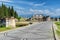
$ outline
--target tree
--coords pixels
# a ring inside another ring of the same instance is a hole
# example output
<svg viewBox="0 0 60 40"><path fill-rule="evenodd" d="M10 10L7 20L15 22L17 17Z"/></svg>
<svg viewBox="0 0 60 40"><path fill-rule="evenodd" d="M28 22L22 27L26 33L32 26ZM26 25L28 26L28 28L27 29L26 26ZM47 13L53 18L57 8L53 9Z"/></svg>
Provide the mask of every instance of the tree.
<svg viewBox="0 0 60 40"><path fill-rule="evenodd" d="M8 9L8 17L10 18L11 17L10 10L10 6Z"/></svg>
<svg viewBox="0 0 60 40"><path fill-rule="evenodd" d="M1 13L1 18L4 18L4 10L5 4L4 6L2 2Z"/></svg>
<svg viewBox="0 0 60 40"><path fill-rule="evenodd" d="M0 18L6 18L4 17L8 18L13 17L17 18L18 16L17 12L15 11L14 10L13 6L11 7L6 7L2 2L2 6L0 6Z"/></svg>
<svg viewBox="0 0 60 40"><path fill-rule="evenodd" d="M0 6L0 18L2 18L2 9L1 11L2 8Z"/></svg>
<svg viewBox="0 0 60 40"><path fill-rule="evenodd" d="M12 5L10 12L12 17L14 17L14 10Z"/></svg>
<svg viewBox="0 0 60 40"><path fill-rule="evenodd" d="M16 18L18 19L19 22L21 18L21 17Z"/></svg>
<svg viewBox="0 0 60 40"><path fill-rule="evenodd" d="M14 17L17 18L18 18L17 12L15 10L14 14L15 12Z"/></svg>

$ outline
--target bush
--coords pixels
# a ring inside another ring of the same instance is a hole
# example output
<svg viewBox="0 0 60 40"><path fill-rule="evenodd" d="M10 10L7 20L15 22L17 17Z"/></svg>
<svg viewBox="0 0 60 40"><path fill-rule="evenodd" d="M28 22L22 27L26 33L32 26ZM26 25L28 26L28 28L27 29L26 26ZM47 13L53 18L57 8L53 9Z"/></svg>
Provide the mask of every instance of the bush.
<svg viewBox="0 0 60 40"><path fill-rule="evenodd" d="M32 22L28 23L31 24L32 24Z"/></svg>
<svg viewBox="0 0 60 40"><path fill-rule="evenodd" d="M16 25L17 26L19 27L28 25L30 23L22 22L17 22Z"/></svg>
<svg viewBox="0 0 60 40"><path fill-rule="evenodd" d="M6 27L6 29L12 29L12 27Z"/></svg>
<svg viewBox="0 0 60 40"><path fill-rule="evenodd" d="M0 28L5 27L5 25L0 25Z"/></svg>
<svg viewBox="0 0 60 40"><path fill-rule="evenodd" d="M54 24L59 25L60 25L60 22L57 22Z"/></svg>
<svg viewBox="0 0 60 40"><path fill-rule="evenodd" d="M55 22L56 25L59 30L60 28L60 22Z"/></svg>
<svg viewBox="0 0 60 40"><path fill-rule="evenodd" d="M56 30L57 35L60 36L60 31Z"/></svg>

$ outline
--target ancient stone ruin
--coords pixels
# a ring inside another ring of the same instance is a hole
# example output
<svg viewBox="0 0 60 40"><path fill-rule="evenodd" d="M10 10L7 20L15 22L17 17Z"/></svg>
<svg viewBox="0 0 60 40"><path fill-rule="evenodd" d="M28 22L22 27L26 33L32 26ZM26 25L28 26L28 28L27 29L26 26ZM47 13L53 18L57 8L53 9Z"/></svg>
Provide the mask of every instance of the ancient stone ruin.
<svg viewBox="0 0 60 40"><path fill-rule="evenodd" d="M15 28L16 27L15 18L13 17L9 18L6 18L6 27L10 27L9 26L13 28Z"/></svg>

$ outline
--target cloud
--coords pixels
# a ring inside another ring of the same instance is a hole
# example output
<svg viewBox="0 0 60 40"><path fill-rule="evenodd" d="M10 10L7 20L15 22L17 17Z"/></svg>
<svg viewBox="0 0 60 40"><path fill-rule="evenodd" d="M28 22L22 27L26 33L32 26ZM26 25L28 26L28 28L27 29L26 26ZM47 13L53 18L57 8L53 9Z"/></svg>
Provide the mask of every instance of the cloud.
<svg viewBox="0 0 60 40"><path fill-rule="evenodd" d="M21 1L17 1L17 3L22 4L34 5L33 4L33 2Z"/></svg>
<svg viewBox="0 0 60 40"><path fill-rule="evenodd" d="M35 6L43 6L47 3L44 2L40 4L32 4Z"/></svg>
<svg viewBox="0 0 60 40"><path fill-rule="evenodd" d="M35 14L42 14L43 12L43 10L38 10L34 9L36 10L31 9L29 10Z"/></svg>
<svg viewBox="0 0 60 40"><path fill-rule="evenodd" d="M43 10L38 10L34 9L36 10L31 9L29 10L35 14L45 14L50 16L54 14L54 13L55 12L51 12L51 11L47 9ZM54 15L54 16L55 16L56 15Z"/></svg>
<svg viewBox="0 0 60 40"><path fill-rule="evenodd" d="M43 13L47 13L46 14L51 16L58 17L60 16L60 8L57 8L59 9L55 9L52 13L51 11L47 9L48 10L44 10L45 12Z"/></svg>
<svg viewBox="0 0 60 40"><path fill-rule="evenodd" d="M43 13L43 10L39 10L40 13Z"/></svg>
<svg viewBox="0 0 60 40"><path fill-rule="evenodd" d="M56 9L55 8L55 12L54 10L56 16L60 16L60 8Z"/></svg>
<svg viewBox="0 0 60 40"><path fill-rule="evenodd" d="M24 13L25 8L21 7L17 5L8 3L4 3L5 5L9 7L9 6L13 6L16 11L17 11L18 15L21 13Z"/></svg>
<svg viewBox="0 0 60 40"><path fill-rule="evenodd" d="M15 6L13 7L17 10L25 10L25 8L17 6Z"/></svg>
<svg viewBox="0 0 60 40"><path fill-rule="evenodd" d="M60 14L60 9L56 9L55 12L56 14Z"/></svg>
<svg viewBox="0 0 60 40"><path fill-rule="evenodd" d="M49 13L51 12L47 9L43 11L48 14Z"/></svg>
<svg viewBox="0 0 60 40"><path fill-rule="evenodd" d="M56 12L60 12L60 9L56 9Z"/></svg>
<svg viewBox="0 0 60 40"><path fill-rule="evenodd" d="M12 0L0 0L0 2L12 2Z"/></svg>
<svg viewBox="0 0 60 40"><path fill-rule="evenodd" d="M45 2L41 3L37 4L39 3L30 2L24 1L17 1L18 3L25 4L33 6L44 6L46 3Z"/></svg>
<svg viewBox="0 0 60 40"><path fill-rule="evenodd" d="M22 9L26 9L17 5L8 3L3 3L7 6L12 6L16 9L21 10Z"/></svg>

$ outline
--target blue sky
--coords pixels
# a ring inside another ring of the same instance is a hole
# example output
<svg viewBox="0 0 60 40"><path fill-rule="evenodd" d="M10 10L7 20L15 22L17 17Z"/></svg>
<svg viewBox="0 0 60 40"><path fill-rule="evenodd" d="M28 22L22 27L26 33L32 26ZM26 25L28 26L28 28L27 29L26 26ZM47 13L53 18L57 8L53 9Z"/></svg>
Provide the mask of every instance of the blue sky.
<svg viewBox="0 0 60 40"><path fill-rule="evenodd" d="M1 6L2 2L8 7L9 6L13 6L14 8L17 12L19 16L28 17L30 17L34 14L41 14L48 15L52 17L58 17L59 19L60 15L60 0L0 0L0 4Z"/></svg>

